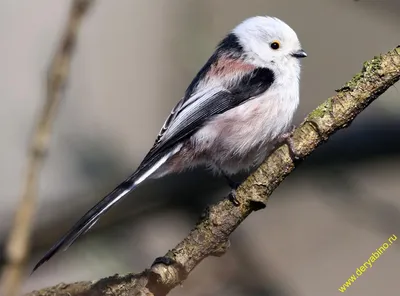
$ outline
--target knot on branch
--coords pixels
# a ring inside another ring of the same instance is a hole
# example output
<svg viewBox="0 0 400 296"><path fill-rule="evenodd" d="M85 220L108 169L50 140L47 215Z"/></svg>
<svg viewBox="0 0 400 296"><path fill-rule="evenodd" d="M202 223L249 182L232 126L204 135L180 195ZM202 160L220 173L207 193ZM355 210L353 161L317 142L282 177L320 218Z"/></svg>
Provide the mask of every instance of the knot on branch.
<svg viewBox="0 0 400 296"><path fill-rule="evenodd" d="M165 256L156 258L152 265L148 275L149 280L146 286L155 296L160 296L168 294L171 289L180 284L188 277L188 273L181 264L171 258L167 255Z"/></svg>

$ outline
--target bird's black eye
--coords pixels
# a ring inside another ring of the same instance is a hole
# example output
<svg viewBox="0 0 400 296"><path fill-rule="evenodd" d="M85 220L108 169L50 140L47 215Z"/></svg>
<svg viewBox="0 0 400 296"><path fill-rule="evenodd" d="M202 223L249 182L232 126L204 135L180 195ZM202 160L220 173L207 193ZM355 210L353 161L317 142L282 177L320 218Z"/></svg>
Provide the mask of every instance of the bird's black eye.
<svg viewBox="0 0 400 296"><path fill-rule="evenodd" d="M276 50L280 48L280 43L277 41L275 41L271 43L270 46L272 49Z"/></svg>

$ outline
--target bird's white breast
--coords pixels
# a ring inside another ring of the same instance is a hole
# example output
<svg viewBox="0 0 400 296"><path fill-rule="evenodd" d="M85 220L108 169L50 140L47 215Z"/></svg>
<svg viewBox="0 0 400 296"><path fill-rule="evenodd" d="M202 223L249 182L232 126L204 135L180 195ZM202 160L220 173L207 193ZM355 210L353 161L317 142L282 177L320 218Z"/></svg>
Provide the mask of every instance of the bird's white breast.
<svg viewBox="0 0 400 296"><path fill-rule="evenodd" d="M293 116L299 103L299 89L298 80L296 76L288 85L287 80L283 85L279 80L275 81L265 93L241 105L215 117L195 134L192 138L196 148L199 152L204 151L211 151L211 156L218 167L228 173L234 173L247 168L263 159L275 143L279 136L285 132L290 128Z"/></svg>

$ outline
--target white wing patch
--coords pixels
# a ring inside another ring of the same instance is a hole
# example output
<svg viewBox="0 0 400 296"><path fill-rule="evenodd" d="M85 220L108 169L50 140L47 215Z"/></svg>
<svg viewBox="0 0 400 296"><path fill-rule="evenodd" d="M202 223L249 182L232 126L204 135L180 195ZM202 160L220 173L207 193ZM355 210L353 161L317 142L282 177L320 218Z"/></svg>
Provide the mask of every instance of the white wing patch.
<svg viewBox="0 0 400 296"><path fill-rule="evenodd" d="M141 176L137 179L134 183L135 186L139 185L139 184L149 177L157 170L172 156L178 152L179 152L182 147L182 144L178 144L174 149L165 155L152 166Z"/></svg>
<svg viewBox="0 0 400 296"><path fill-rule="evenodd" d="M209 88L194 95L188 100L184 103L180 109L176 114L174 120L170 124L160 139L161 140L167 139L171 137L182 128L182 125L184 125L186 120L193 114L208 100L212 98L218 93L222 91L226 91L226 88L222 87L212 87L214 88Z"/></svg>

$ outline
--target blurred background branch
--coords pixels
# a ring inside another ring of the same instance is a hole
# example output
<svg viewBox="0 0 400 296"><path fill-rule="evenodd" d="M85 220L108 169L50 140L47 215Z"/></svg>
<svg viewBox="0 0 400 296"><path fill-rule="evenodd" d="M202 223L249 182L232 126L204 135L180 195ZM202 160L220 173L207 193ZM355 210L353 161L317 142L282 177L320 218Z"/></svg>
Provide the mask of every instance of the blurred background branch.
<svg viewBox="0 0 400 296"><path fill-rule="evenodd" d="M299 164L291 158L287 145L282 145L238 188L237 196L241 206L234 206L231 201L225 199L207 209L203 214L201 220L186 238L160 260L156 260L150 270L146 270L139 274L131 274L124 276L117 275L102 279L96 282L80 282L72 284L62 284L39 291L26 294L26 296L69 295L69 296L86 295L149 295L162 296L168 294L170 290L183 282L194 268L205 258L209 256L218 256L224 254L229 245L229 237L236 229L252 212L265 207L269 196L294 169ZM293 133L293 145L302 159L306 157L338 130L348 127L359 114L377 98L400 79L400 46L383 55L377 56L371 61L365 62L361 72L356 75L339 90L336 95L330 98L309 114L300 126Z"/></svg>
<svg viewBox="0 0 400 296"><path fill-rule="evenodd" d="M24 268L30 249L30 238L33 220L37 202L40 172L49 150L51 133L58 110L63 97L63 91L68 78L69 72L70 62L76 43L77 36L82 19L87 11L93 0L74 0L70 9L69 19L64 34L48 70L47 83L47 91L43 109L39 117L28 152L28 160L26 166L26 171L25 178L22 189L22 195L20 199L20 204L17 209L14 220L5 249L5 259L6 263L1 277L0 286L2 291L1 295L14 296L19 295Z"/></svg>

